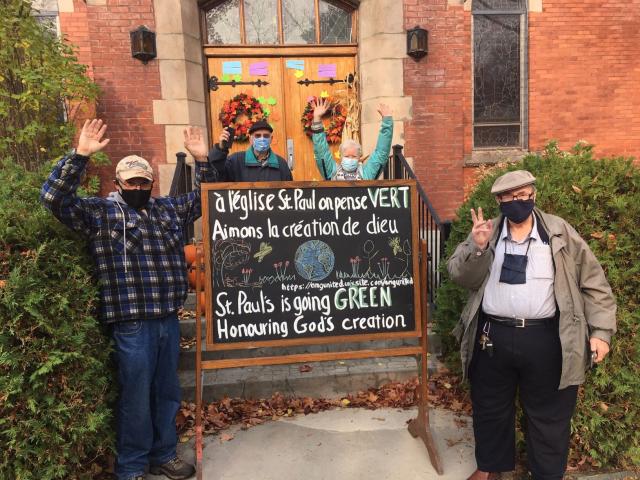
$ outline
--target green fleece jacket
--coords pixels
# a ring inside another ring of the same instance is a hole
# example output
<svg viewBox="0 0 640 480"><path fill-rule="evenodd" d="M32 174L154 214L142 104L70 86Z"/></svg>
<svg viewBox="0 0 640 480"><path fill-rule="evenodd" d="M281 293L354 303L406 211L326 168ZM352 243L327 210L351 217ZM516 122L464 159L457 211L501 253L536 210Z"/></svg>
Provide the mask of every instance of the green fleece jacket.
<svg viewBox="0 0 640 480"><path fill-rule="evenodd" d="M393 119L390 115L382 118L381 125L376 147L370 157L362 167L362 175L364 180L372 180L377 178L377 177L388 161L390 153L393 134ZM314 156L319 170L324 179L331 180L334 176L337 170L337 166L328 144L326 137L326 133L322 131L313 134L312 138L314 149Z"/></svg>

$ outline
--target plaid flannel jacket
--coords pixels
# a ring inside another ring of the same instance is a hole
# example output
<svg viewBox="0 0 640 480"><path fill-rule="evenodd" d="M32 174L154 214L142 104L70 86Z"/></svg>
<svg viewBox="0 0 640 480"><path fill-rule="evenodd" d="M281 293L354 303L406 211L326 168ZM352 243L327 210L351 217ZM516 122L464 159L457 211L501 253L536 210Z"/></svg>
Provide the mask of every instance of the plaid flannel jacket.
<svg viewBox="0 0 640 480"><path fill-rule="evenodd" d="M76 195L88 158L77 156L68 156L59 161L42 188L40 198L45 207L49 209L57 219L70 228L88 237L91 252L95 262L100 291L100 318L107 323L122 321L158 318L176 311L182 306L187 294L187 267L185 262L183 246L183 227L201 217L201 180L212 182L217 180L216 171L206 164L196 163L194 191L179 196L151 198L145 209L146 213L129 207L117 194L106 198L91 197L81 198Z"/></svg>

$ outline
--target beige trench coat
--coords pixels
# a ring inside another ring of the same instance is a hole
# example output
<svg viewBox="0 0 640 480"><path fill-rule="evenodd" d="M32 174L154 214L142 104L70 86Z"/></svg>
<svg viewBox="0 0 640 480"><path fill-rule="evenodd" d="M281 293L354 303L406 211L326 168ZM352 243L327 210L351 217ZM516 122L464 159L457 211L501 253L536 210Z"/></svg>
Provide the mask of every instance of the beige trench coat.
<svg viewBox="0 0 640 480"><path fill-rule="evenodd" d="M586 243L573 228L562 218L535 209L538 221L549 237L555 270L554 289L555 299L559 309L559 332L562 348L562 371L559 389L584 382L590 359L589 337L595 337L610 343L612 335L616 332L616 302L609 284L598 261ZM489 247L480 255L475 254L478 250L471 235L457 247L447 264L449 274L452 281L469 290L469 298L454 332L461 344L461 359L466 376L473 352L479 314L485 289L494 257L494 248L502 223L499 217L493 220L493 229Z"/></svg>

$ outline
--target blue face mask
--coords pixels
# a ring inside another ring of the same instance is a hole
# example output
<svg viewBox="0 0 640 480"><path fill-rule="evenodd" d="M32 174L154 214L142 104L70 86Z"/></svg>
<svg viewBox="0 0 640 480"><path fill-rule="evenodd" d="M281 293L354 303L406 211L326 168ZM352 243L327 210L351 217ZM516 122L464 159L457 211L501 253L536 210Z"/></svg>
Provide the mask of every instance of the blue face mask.
<svg viewBox="0 0 640 480"><path fill-rule="evenodd" d="M344 171L348 172L352 172L356 170L358 166L359 162L358 158L354 157L342 157L341 162L341 166Z"/></svg>
<svg viewBox="0 0 640 480"><path fill-rule="evenodd" d="M253 147L255 151L260 152L264 152L268 150L270 148L271 138L253 138Z"/></svg>

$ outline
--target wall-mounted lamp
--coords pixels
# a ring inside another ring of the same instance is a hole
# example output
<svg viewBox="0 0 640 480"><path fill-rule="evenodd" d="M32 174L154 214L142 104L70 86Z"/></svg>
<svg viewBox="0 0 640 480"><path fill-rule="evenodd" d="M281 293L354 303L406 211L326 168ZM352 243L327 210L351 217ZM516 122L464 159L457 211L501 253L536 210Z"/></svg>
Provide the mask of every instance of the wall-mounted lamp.
<svg viewBox="0 0 640 480"><path fill-rule="evenodd" d="M417 61L428 54L428 31L417 26L412 29L407 31L407 55L413 58Z"/></svg>
<svg viewBox="0 0 640 480"><path fill-rule="evenodd" d="M156 34L145 26L139 26L138 28L130 32L131 47L132 57L142 61L145 65L150 60L157 57L156 46Z"/></svg>

